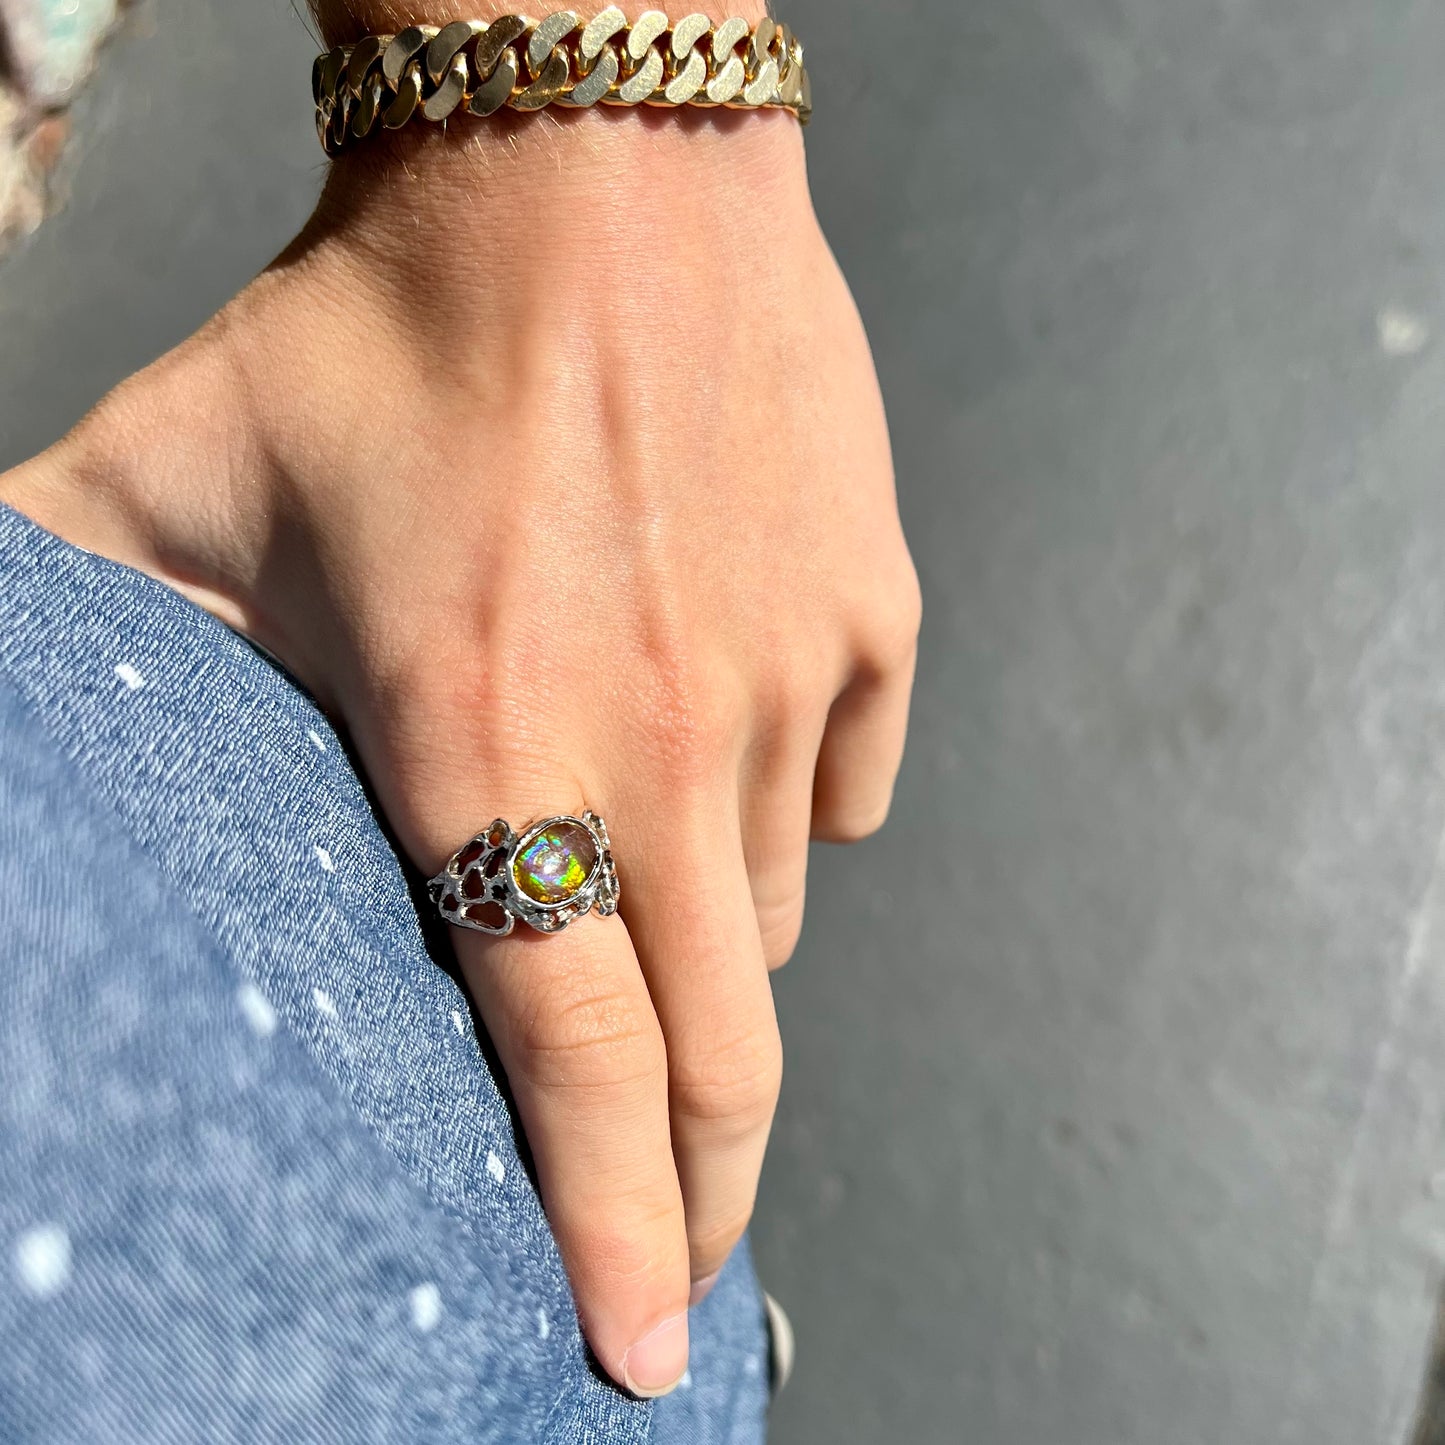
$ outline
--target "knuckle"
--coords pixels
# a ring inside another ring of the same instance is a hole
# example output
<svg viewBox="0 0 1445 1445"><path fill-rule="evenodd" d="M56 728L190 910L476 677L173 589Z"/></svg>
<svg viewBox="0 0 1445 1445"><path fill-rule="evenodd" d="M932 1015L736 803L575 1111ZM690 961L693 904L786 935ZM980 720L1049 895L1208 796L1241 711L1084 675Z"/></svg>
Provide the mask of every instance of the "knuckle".
<svg viewBox="0 0 1445 1445"><path fill-rule="evenodd" d="M899 573L890 591L893 613L897 624L908 641L916 639L923 620L923 599L920 578L912 559L905 554Z"/></svg>
<svg viewBox="0 0 1445 1445"><path fill-rule="evenodd" d="M814 831L816 837L823 841L844 844L851 844L861 842L879 832L886 823L891 810L892 794L891 790L879 799L853 802L835 808L819 819Z"/></svg>
<svg viewBox="0 0 1445 1445"><path fill-rule="evenodd" d="M657 1018L646 1001L619 989L593 985L546 997L521 1017L516 1035L527 1079L538 1086L554 1088L598 1088L640 1084L666 1077L666 1050Z"/></svg>
<svg viewBox="0 0 1445 1445"><path fill-rule="evenodd" d="M921 588L916 570L911 561L907 561L895 580L875 594L868 609L868 653L882 671L890 671L911 659L915 651L921 627L923 606Z"/></svg>
<svg viewBox="0 0 1445 1445"><path fill-rule="evenodd" d="M806 891L806 874L801 871L783 878L761 878L754 882L754 903L764 957L769 969L781 967L793 954L798 944L804 923Z"/></svg>
<svg viewBox="0 0 1445 1445"><path fill-rule="evenodd" d="M801 901L776 908L763 908L759 914L759 926L765 961L770 969L780 968L791 959L797 948L802 932L804 913Z"/></svg>
<svg viewBox="0 0 1445 1445"><path fill-rule="evenodd" d="M590 1210L583 1245L594 1280L606 1293L647 1290L659 1284L680 1284L686 1273L684 1254L687 1243L680 1202L669 1206L654 1204L649 1208L635 1207L625 1210L600 1206Z"/></svg>
<svg viewBox="0 0 1445 1445"><path fill-rule="evenodd" d="M750 1200L745 1208L732 1211L689 1227L689 1247L694 1269L697 1273L709 1272L728 1258L746 1231L752 1218L753 1206Z"/></svg>
<svg viewBox="0 0 1445 1445"><path fill-rule="evenodd" d="M763 741L782 753L806 730L810 730L820 717L825 717L835 687L832 678L818 668L816 676L805 662L796 667L786 667L763 688L764 701L758 710L766 725L763 730Z"/></svg>
<svg viewBox="0 0 1445 1445"><path fill-rule="evenodd" d="M782 1046L775 1023L721 1047L714 1045L699 1057L672 1065L669 1090L675 1111L731 1137L745 1137L770 1124L780 1093L783 1063Z"/></svg>

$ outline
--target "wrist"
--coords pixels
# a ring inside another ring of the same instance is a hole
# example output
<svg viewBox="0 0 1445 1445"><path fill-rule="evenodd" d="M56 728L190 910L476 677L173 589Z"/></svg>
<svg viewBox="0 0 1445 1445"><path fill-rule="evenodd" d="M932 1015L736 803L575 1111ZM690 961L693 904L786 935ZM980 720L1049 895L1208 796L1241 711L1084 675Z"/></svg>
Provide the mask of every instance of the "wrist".
<svg viewBox="0 0 1445 1445"><path fill-rule="evenodd" d="M815 234L801 129L788 115L598 109L559 116L499 116L465 126L416 128L344 155L334 163L303 245L318 252L336 244L395 295L494 293L524 271L548 270L585 288L608 276L646 284L648 269L673 269L683 256L695 260L698 285L712 286L720 252L761 268L793 237Z"/></svg>

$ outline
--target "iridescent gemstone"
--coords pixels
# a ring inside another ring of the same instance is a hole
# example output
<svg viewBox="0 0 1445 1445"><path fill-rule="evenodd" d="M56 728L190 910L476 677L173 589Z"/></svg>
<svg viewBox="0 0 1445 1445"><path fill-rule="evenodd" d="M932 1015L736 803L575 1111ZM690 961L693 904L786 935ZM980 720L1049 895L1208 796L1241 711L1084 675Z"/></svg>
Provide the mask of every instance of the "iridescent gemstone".
<svg viewBox="0 0 1445 1445"><path fill-rule="evenodd" d="M565 821L550 825L530 840L517 854L512 865L513 878L520 891L537 903L548 905L563 903L573 897L588 883L597 863L597 845L591 833L579 823Z"/></svg>

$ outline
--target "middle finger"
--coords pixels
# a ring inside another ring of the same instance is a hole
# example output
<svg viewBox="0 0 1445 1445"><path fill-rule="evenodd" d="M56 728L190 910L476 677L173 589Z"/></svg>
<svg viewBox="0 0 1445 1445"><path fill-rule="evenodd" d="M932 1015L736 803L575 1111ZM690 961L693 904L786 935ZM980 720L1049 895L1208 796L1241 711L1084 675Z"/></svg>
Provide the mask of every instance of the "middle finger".
<svg viewBox="0 0 1445 1445"><path fill-rule="evenodd" d="M694 1302L702 1297L745 1229L750 1217L781 1079L782 1050L735 807L722 804L659 810L667 829L631 850L630 873L622 907L666 1042L670 1125L674 1159L683 1196Z"/></svg>

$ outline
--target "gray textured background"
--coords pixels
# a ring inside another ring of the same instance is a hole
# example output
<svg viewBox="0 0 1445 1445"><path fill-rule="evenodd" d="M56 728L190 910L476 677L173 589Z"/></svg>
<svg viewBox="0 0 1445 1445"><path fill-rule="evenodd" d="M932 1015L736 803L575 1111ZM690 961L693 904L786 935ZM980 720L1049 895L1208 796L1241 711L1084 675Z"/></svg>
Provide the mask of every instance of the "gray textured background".
<svg viewBox="0 0 1445 1445"><path fill-rule="evenodd" d="M1405 1445L1419 1390L1445 1241L1444 1035L1445 683L1445 291L1445 6L1418 0L788 0L815 67L820 117L808 139L818 205L869 323L894 427L902 494L929 604L913 743L893 824L863 855L819 852L803 952L777 980L790 1066L755 1235L764 1278L792 1312L801 1341L797 1376L775 1416L780 1445L865 1441L1048 1445L1298 1442ZM73 169L70 208L0 272L0 464L48 443L111 383L188 332L264 263L305 214L321 174L306 108L309 60L285 0L161 0L109 59L85 106L97 138ZM868 861L894 871L888 891L858 892ZM221 44L236 63L186 66Z"/></svg>

